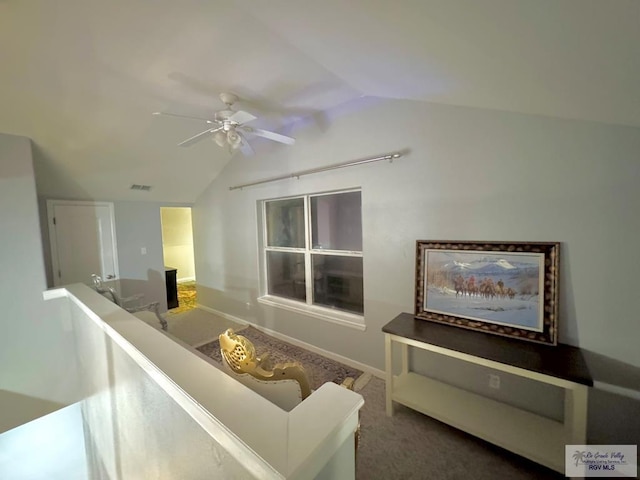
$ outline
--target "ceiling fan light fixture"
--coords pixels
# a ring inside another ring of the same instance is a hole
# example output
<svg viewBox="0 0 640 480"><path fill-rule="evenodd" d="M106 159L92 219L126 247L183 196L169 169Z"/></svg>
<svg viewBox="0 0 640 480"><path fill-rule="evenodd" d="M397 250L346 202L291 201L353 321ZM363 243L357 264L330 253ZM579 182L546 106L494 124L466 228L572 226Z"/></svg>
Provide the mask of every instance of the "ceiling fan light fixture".
<svg viewBox="0 0 640 480"><path fill-rule="evenodd" d="M234 130L230 130L227 134L227 140L230 146L234 149L238 148L240 146L241 142L241 138L239 134Z"/></svg>
<svg viewBox="0 0 640 480"><path fill-rule="evenodd" d="M221 130L220 130L214 134L213 138L216 144L221 147L225 147L227 143L227 136L225 132Z"/></svg>

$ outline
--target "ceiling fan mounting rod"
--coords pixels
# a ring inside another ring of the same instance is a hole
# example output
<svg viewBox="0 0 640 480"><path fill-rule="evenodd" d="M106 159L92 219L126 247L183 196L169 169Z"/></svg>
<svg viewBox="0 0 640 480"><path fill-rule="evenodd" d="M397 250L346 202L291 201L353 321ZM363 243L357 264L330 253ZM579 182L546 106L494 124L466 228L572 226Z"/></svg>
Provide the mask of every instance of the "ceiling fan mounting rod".
<svg viewBox="0 0 640 480"><path fill-rule="evenodd" d="M226 92L221 92L219 96L222 102L225 104L230 107L232 105L238 100L238 96L232 93Z"/></svg>

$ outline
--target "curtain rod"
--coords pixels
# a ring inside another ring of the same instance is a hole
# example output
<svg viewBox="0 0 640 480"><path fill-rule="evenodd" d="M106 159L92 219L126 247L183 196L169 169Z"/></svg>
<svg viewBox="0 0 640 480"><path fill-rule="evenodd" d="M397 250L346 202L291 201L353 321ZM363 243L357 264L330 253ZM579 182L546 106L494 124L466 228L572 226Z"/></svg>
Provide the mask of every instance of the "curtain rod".
<svg viewBox="0 0 640 480"><path fill-rule="evenodd" d="M243 189L243 188L290 178L298 178L302 176L340 168L348 167L362 164L388 160L391 162L395 159L402 157L405 153L399 151L379 156L345 162L317 168L305 170L293 173L240 185L231 187L229 187L229 190Z"/></svg>

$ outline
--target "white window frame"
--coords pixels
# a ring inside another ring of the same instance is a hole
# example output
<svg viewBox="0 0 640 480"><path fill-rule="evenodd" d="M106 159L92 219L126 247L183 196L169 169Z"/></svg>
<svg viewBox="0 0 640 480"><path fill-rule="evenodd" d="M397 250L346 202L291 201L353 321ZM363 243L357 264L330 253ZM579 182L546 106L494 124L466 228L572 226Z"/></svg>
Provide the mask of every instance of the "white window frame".
<svg viewBox="0 0 640 480"><path fill-rule="evenodd" d="M312 259L312 255L317 254L363 258L363 251L354 251L319 249L313 249L311 244L312 238L312 226L310 220L310 198L315 197L353 192L361 192L360 188L349 189L317 193L294 195L293 196L272 198L259 201L260 221L258 225L260 269L260 285L261 295L258 299L259 303L306 315L329 322L361 330L366 330L364 314L358 314L323 306L313 304ZM302 198L304 203L305 241L304 248L286 247L268 247L267 235L266 206L268 202L291 199ZM268 294L267 252L276 251L296 253L303 253L305 260L305 276L306 302Z"/></svg>

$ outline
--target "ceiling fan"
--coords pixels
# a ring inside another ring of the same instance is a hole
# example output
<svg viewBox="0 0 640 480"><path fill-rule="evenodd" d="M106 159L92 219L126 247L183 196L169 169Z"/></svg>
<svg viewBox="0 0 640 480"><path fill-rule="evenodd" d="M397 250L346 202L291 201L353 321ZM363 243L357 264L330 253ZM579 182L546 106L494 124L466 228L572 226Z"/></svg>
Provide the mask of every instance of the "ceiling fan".
<svg viewBox="0 0 640 480"><path fill-rule="evenodd" d="M215 112L213 119L208 119L155 111L154 115L170 116L203 121L211 125L211 127L181 142L178 146L187 147L212 136L215 143L221 147L228 147L233 151L239 149L246 155L252 155L254 151L247 141L246 134L253 135L289 145L293 145L296 139L274 132L244 125L258 118L250 113L240 110L233 110L232 106L238 99L238 95L222 92L219 97L226 106L226 109Z"/></svg>

